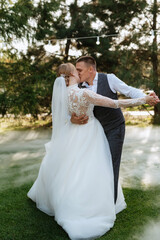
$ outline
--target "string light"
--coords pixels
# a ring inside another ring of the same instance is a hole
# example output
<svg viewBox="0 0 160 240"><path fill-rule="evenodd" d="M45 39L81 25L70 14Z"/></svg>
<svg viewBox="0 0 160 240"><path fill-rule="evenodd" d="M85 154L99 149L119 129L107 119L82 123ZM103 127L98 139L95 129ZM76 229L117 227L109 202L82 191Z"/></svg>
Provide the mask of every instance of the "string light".
<svg viewBox="0 0 160 240"><path fill-rule="evenodd" d="M95 37L96 41L96 44L99 45L100 43L100 38L116 37L120 36L120 33L117 33L113 34L104 35L96 36L86 36L78 37L62 38L56 38L44 39L44 44L45 44L44 46L45 50L52 53L53 51L54 53L54 49L53 46L56 42L57 41L72 40L76 41L77 40L94 39ZM160 30L154 30L152 29L149 33L150 33L152 41L153 41L153 40L156 35L160 35ZM147 31L144 31L140 32L136 34L148 33L149 32ZM0 45L2 44L5 44L3 41L3 40L0 39L0 43L1 43ZM3 53L0 51L0 52L1 57ZM5 50L5 49L4 45L3 46L3 50ZM0 48L1 50L2 48L2 46L0 46ZM134 34L133 30L132 33L133 34Z"/></svg>
<svg viewBox="0 0 160 240"><path fill-rule="evenodd" d="M100 39L98 35L96 43L98 46L100 43Z"/></svg>
<svg viewBox="0 0 160 240"><path fill-rule="evenodd" d="M50 45L52 41L57 41L72 40L77 40L94 39L95 37L96 41L96 44L99 45L100 43L100 38L112 37L116 37L120 34L118 33L116 34L101 35L99 36L87 36L83 37L85 36L79 37L63 38L54 38L50 40L48 40L48 42ZM150 33L153 38L155 35L155 33L160 34L160 30L154 30L152 29ZM142 32L136 34L144 33L148 33L148 31L144 31Z"/></svg>
<svg viewBox="0 0 160 240"><path fill-rule="evenodd" d="M54 48L52 44L50 43L53 41L49 40L48 40L47 44L44 45L44 48L47 52L52 53L54 52Z"/></svg>
<svg viewBox="0 0 160 240"><path fill-rule="evenodd" d="M54 38L52 39L55 40L59 41L66 40L76 40L91 39L96 38L96 40L98 36L99 38L102 37L100 38L110 37L114 37L120 35L118 34L110 34L108 35L94 36L81 37L77 37L65 38L56 38L58 39Z"/></svg>

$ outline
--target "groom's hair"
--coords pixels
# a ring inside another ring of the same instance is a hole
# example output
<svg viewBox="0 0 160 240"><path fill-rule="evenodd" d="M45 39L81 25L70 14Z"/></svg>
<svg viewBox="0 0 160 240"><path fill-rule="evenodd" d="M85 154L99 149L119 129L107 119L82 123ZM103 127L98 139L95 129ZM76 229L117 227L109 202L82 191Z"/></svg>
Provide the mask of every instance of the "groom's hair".
<svg viewBox="0 0 160 240"><path fill-rule="evenodd" d="M78 59L76 62L76 63L80 62L84 62L88 65L94 67L92 68L96 69L96 60L91 56L82 56L79 58Z"/></svg>

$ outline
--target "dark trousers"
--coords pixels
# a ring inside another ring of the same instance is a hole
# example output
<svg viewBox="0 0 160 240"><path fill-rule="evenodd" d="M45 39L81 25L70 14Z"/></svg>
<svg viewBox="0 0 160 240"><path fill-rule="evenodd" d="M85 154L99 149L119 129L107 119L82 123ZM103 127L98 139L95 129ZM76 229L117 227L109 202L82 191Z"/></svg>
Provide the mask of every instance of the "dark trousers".
<svg viewBox="0 0 160 240"><path fill-rule="evenodd" d="M122 124L115 128L106 132L105 133L109 143L112 159L113 166L114 178L114 198L116 204L117 197L118 185L119 173L121 158L123 144L124 140L125 132L125 123L122 123Z"/></svg>

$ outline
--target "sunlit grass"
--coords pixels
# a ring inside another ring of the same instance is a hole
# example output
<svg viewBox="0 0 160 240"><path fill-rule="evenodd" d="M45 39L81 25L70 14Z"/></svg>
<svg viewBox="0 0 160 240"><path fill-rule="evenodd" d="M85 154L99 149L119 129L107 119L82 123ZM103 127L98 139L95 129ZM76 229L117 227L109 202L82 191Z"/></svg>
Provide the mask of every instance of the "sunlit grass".
<svg viewBox="0 0 160 240"><path fill-rule="evenodd" d="M51 116L44 117L40 117L37 119L32 118L34 117L21 116L17 117L9 116L11 117L6 117L2 118L1 116L0 121L0 133L1 133L8 130L13 130L30 129L43 128L47 127L51 127L52 123L52 119Z"/></svg>
<svg viewBox="0 0 160 240"><path fill-rule="evenodd" d="M13 130L30 129L35 129L40 128L51 127L52 125L52 120L51 116L43 117L39 117L39 119L30 118L25 116L20 116L22 117L13 118L15 117L10 117L0 118L0 133L2 133L9 130ZM149 116L144 116L138 115L140 116L135 116L128 114L125 110L124 114L126 125L146 126L153 124L152 123L152 116L148 115Z"/></svg>
<svg viewBox="0 0 160 240"><path fill-rule="evenodd" d="M125 121L126 125L130 125L134 126L145 127L151 125L153 120L153 117L149 115L147 116L135 116L127 114L125 114L124 117L125 117Z"/></svg>

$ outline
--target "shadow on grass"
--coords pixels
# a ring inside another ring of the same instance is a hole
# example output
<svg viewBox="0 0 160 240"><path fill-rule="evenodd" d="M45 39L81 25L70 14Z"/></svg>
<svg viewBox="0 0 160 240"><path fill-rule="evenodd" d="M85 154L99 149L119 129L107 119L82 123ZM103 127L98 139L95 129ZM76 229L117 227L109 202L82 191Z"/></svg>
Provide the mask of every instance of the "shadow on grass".
<svg viewBox="0 0 160 240"><path fill-rule="evenodd" d="M3 240L47 240L65 240L69 239L67 235L59 225L55 222L53 217L50 217L37 209L35 205L26 195L32 184L28 184L20 187L4 190L6 191L1 192L0 199L0 239ZM108 240L130 240L135 239L134 237L136 233L140 233L145 225L149 220L156 220L158 217L158 213L160 210L160 205L156 204L156 200L157 196L160 196L160 187L157 187L146 190L124 189L124 193L126 197L126 201L128 206L126 210L121 213L117 215L117 219L113 228L106 234L99 239Z"/></svg>

